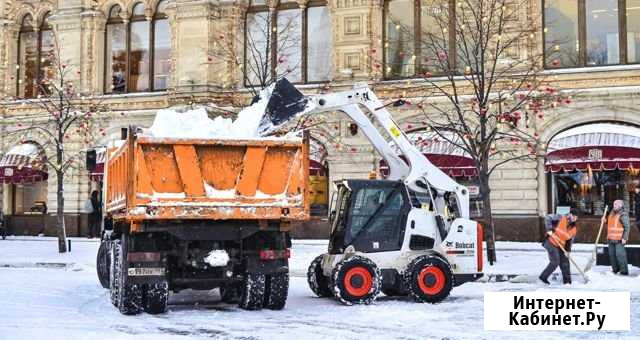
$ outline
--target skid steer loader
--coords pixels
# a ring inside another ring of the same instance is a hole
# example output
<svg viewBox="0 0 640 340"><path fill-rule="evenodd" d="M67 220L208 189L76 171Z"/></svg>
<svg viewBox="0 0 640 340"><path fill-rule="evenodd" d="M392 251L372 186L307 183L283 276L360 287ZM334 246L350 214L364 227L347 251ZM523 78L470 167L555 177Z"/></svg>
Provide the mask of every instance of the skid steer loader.
<svg viewBox="0 0 640 340"><path fill-rule="evenodd" d="M274 87L261 125L261 135L267 135L284 127L286 123L294 119L323 112L341 111L351 118L389 165L390 173L386 180L342 180L336 182L329 209L331 230L328 252L315 258L308 268L308 282L312 292L321 297L333 297L345 304L368 304L374 301L381 291L387 295L409 295L419 302L439 302L446 298L453 287L481 277L483 263L482 250L483 234L481 225L469 219L469 194L467 188L459 184L431 163L410 141L395 122L386 107L365 84L356 85L352 90L306 97L285 79L280 79ZM392 145L401 153L402 157L395 152ZM394 105L403 104L397 100ZM368 116L361 108L368 110Z"/></svg>

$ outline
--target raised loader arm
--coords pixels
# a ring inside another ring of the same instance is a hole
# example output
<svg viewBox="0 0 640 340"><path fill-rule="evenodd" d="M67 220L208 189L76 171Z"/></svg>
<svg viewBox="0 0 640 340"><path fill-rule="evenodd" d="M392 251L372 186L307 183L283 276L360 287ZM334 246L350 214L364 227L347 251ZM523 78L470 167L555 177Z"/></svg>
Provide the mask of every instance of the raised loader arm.
<svg viewBox="0 0 640 340"><path fill-rule="evenodd" d="M273 91L261 126L267 127L260 132L265 135L293 118L325 112L342 111L356 123L375 148L389 165L390 171L389 179L403 180L405 184L413 190L423 192L429 188L435 189L440 192L450 192L455 193L460 217L469 219L469 197L467 188L454 180L430 162L410 141L393 119L391 114L366 84L357 84L353 89L339 92L305 97L285 79L281 79L276 85ZM409 162L409 166L395 153L367 115L361 110L360 106L366 107L374 119L385 131L390 139Z"/></svg>

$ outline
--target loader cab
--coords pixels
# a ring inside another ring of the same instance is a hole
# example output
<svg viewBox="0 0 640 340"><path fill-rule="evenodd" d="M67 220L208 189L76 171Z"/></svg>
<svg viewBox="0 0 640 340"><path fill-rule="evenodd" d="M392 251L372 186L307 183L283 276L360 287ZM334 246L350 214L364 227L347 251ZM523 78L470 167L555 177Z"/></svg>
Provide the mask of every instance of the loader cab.
<svg viewBox="0 0 640 340"><path fill-rule="evenodd" d="M398 181L376 180L349 180L337 182L337 189L332 198L330 213L331 232L329 246L329 254L336 254L343 253L348 246L353 246L357 252L379 252L400 250L404 236L407 216L412 204L406 188L402 182Z"/></svg>

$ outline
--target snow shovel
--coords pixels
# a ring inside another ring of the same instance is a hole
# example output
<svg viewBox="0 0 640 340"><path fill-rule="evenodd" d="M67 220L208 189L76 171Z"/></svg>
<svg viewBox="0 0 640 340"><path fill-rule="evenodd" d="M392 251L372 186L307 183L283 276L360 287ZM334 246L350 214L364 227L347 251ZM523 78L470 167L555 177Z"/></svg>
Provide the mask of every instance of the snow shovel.
<svg viewBox="0 0 640 340"><path fill-rule="evenodd" d="M588 261L585 267L584 272L585 272L589 271L592 267L596 260L597 254L597 246L604 224L605 218L607 215L608 209L608 205L606 205L604 210L603 217L601 220L601 224L594 244L594 248L592 252L592 256Z"/></svg>
<svg viewBox="0 0 640 340"><path fill-rule="evenodd" d="M261 136L265 136L272 132L281 126L292 120L298 114L304 111L307 106L308 99L299 91L285 78L282 78L276 82L272 91L266 107L265 112L261 120L258 131Z"/></svg>
<svg viewBox="0 0 640 340"><path fill-rule="evenodd" d="M565 247L560 247L560 248L564 254L570 261L578 270L581 274L586 284L587 283L590 282L589 281L586 275L583 271L577 264L570 255L564 248ZM558 243L562 243L560 241L555 235L551 234L550 237L553 237Z"/></svg>

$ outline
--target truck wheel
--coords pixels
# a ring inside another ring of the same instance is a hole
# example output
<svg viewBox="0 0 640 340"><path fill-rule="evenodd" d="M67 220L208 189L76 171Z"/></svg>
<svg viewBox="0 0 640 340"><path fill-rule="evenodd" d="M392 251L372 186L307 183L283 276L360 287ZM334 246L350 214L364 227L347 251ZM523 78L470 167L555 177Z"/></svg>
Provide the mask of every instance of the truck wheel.
<svg viewBox="0 0 640 340"><path fill-rule="evenodd" d="M255 273L245 273L245 277L242 286L242 294L239 305L240 308L248 310L257 310L262 308L264 300L266 279L265 274Z"/></svg>
<svg viewBox="0 0 640 340"><path fill-rule="evenodd" d="M169 289L167 280L163 280L160 282L147 285L144 297L144 304L143 308L146 313L153 314L158 314L166 312L167 308L168 302Z"/></svg>
<svg viewBox="0 0 640 340"><path fill-rule="evenodd" d="M120 250L118 256L118 264L115 268L118 279L118 308L121 313L127 315L132 315L140 313L143 307L142 290L139 284L136 284L129 282L127 271L127 263L124 255L128 253L129 239L130 236L123 234L121 239Z"/></svg>
<svg viewBox="0 0 640 340"><path fill-rule="evenodd" d="M313 260L308 268L307 277L308 284L313 293L320 297L329 297L333 295L329 287L329 277L323 275L323 271L321 266L324 255L320 255Z"/></svg>
<svg viewBox="0 0 640 340"><path fill-rule="evenodd" d="M100 283L103 288L110 288L110 266L111 258L110 254L111 242L109 241L105 241L100 244L97 255L96 262L96 266L98 278Z"/></svg>
<svg viewBox="0 0 640 340"><path fill-rule="evenodd" d="M423 302L436 303L441 301L449 295L453 285L453 275L450 266L445 260L438 256L430 255L425 255L415 258L408 266L404 273L404 281L410 295L418 302Z"/></svg>
<svg viewBox="0 0 640 340"><path fill-rule="evenodd" d="M332 276L331 289L338 300L344 304L348 305L357 304L371 304L377 297L380 291L381 283L381 274L374 262L367 258L360 256L353 256L339 262L333 270Z"/></svg>
<svg viewBox="0 0 640 340"><path fill-rule="evenodd" d="M119 262L121 249L119 239L111 242L110 262L109 279L110 299L112 304L116 307L118 307L118 295L119 293L120 271L116 270L119 266Z"/></svg>
<svg viewBox="0 0 640 340"><path fill-rule="evenodd" d="M288 294L289 280L289 272L279 273L268 275L266 277L264 301L263 307L274 310L279 310L283 309L286 303L287 298Z"/></svg>

